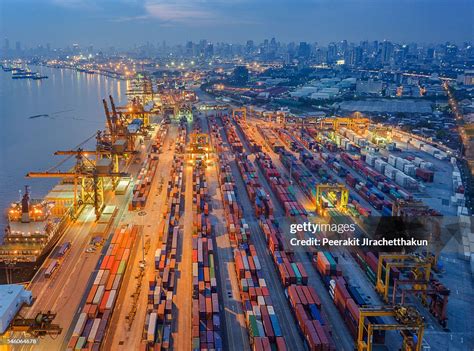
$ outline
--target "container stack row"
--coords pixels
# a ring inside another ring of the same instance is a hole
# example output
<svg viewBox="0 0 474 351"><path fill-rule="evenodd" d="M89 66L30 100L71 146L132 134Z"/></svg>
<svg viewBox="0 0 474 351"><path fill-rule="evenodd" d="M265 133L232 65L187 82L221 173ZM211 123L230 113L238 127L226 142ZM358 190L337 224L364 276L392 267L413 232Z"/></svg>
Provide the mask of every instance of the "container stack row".
<svg viewBox="0 0 474 351"><path fill-rule="evenodd" d="M284 146L275 132L270 128L258 125L257 126L257 130L261 135L267 144L274 152L279 152L282 148L283 150Z"/></svg>
<svg viewBox="0 0 474 351"><path fill-rule="evenodd" d="M209 216L212 212L208 191L206 173L206 162L196 158L193 165L193 211L194 219L193 223L192 256L193 293L192 298L192 350L223 350L220 307L218 293L218 285L216 275L216 265L217 261L214 250L214 242L213 233ZM201 126L196 122L194 128L196 132L201 132Z"/></svg>
<svg viewBox="0 0 474 351"><path fill-rule="evenodd" d="M261 152L256 154L256 162L267 180L279 201L287 216L306 216L307 212L306 211L297 200L294 194L290 190L288 181L281 176L280 172L276 169L270 156L263 152ZM283 145L280 150L284 149Z"/></svg>
<svg viewBox="0 0 474 351"><path fill-rule="evenodd" d="M221 118L223 123L225 127L224 129L229 143L233 152L240 153L244 152L243 151L243 146L241 141L237 134L235 126L231 123L230 124L230 119L226 116L222 116Z"/></svg>
<svg viewBox="0 0 474 351"><path fill-rule="evenodd" d="M125 225L115 231L106 253L103 258L97 271L92 286L85 293L86 299L74 328L72 335L68 343L67 350L100 350L120 289L130 256L133 245L136 241L138 233L138 226Z"/></svg>
<svg viewBox="0 0 474 351"><path fill-rule="evenodd" d="M408 192L402 189L398 186L391 182L387 177L376 171L370 170L370 168L365 165L363 161L355 156L345 153L341 153L340 157L342 162L348 166L353 169L367 179L367 183L371 184L379 190L384 193L392 199L395 200L399 199L408 200L412 199L412 195Z"/></svg>
<svg viewBox="0 0 474 351"><path fill-rule="evenodd" d="M357 288L348 283L349 279L342 276L342 271L339 266L337 257L333 254L327 251L319 251L313 254L312 263L321 277L324 284L329 294L351 333L352 336L356 341L359 321L359 307L366 306L372 305L370 301L365 301ZM374 342L382 344L384 343L385 334L384 331L376 331L374 334ZM369 317L373 322L384 323L377 317Z"/></svg>
<svg viewBox="0 0 474 351"><path fill-rule="evenodd" d="M135 184L133 188L133 196L132 200L129 205L129 210L131 211L143 208L145 207L151 189L151 185L158 165L158 160L151 157L147 157L143 163L142 167L137 177Z"/></svg>
<svg viewBox="0 0 474 351"><path fill-rule="evenodd" d="M308 286L309 277L302 263L296 260L290 246L285 239L278 227L278 222L274 220L273 214L267 214L263 213L259 216L259 225L264 236L282 286L286 290L286 294L290 308L302 335L309 350L321 351L324 350L335 350L334 344L329 327L325 321L321 308L321 303L319 297L313 287ZM257 189L270 201L269 196L261 185L252 164L245 155L239 155L238 160L239 169L246 184L247 192L254 204L255 213L257 214L258 208L251 195ZM245 124L245 122L240 121L241 126Z"/></svg>
<svg viewBox="0 0 474 351"><path fill-rule="evenodd" d="M236 232L242 234L235 236L234 245L234 259L243 309L250 340L253 350L257 351L264 350L276 350L280 351L287 350L286 342L283 336L279 320L275 313L271 296L270 291L265 280L259 258L250 236L250 228L240 213L240 220L237 225ZM229 164L224 154L219 154L219 173L225 172L225 177L220 176L220 181L224 181L221 185L222 194L224 198L227 191L232 191L235 197L236 204L240 207L237 200L235 184ZM222 140L217 130L215 121L211 121L212 129L216 131L213 135L213 142L222 144ZM232 125L228 124L224 126L226 130ZM225 200L224 207L229 207ZM230 217L226 215L226 220Z"/></svg>
<svg viewBox="0 0 474 351"><path fill-rule="evenodd" d="M144 326L142 350L166 350L172 348L173 298L176 292L176 273L178 246L179 241L182 236L182 231L178 224L183 208L184 199L183 195L184 181L183 177L184 171L184 155L178 153L174 155L172 167L170 171L170 179L167 185L167 202L163 209L164 219L159 223L156 235L160 239L161 245L159 244L154 256L154 268L148 278L148 303ZM175 144L178 149L186 140L186 125L180 124L178 132L178 136Z"/></svg>
<svg viewBox="0 0 474 351"><path fill-rule="evenodd" d="M249 128L248 124L243 120L239 119L236 119L236 125L239 130L246 135L246 140L247 144L249 147L250 152L258 152L262 151L262 147L255 139L253 130Z"/></svg>

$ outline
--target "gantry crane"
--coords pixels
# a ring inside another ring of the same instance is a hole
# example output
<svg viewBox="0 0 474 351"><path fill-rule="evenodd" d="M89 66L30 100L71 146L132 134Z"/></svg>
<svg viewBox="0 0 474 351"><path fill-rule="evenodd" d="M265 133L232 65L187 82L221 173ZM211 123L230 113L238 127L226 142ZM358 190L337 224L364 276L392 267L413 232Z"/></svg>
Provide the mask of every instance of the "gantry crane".
<svg viewBox="0 0 474 351"><path fill-rule="evenodd" d="M420 351L422 346L423 336L425 326L423 317L414 307L398 306L373 307L363 308L359 309L357 348L358 351L371 351L373 346L373 334L375 331L390 330L399 330L403 338L403 345L401 350L406 351ZM392 317L396 323L378 324L372 322L370 317Z"/></svg>
<svg viewBox="0 0 474 351"><path fill-rule="evenodd" d="M239 108L233 108L232 111L232 117L235 121L237 115L240 114L242 119L245 121L247 118L247 111L246 107L243 107Z"/></svg>
<svg viewBox="0 0 474 351"><path fill-rule="evenodd" d="M333 192L339 195L340 198L336 205L337 209L342 212L346 212L347 208L349 196L349 192L347 188L342 184L318 184L316 187L316 191L315 202L318 213L323 214L324 212L323 200L322 198L324 193Z"/></svg>
<svg viewBox="0 0 474 351"><path fill-rule="evenodd" d="M129 123L138 118L138 119L142 120L143 126L144 128L148 128L150 124L149 116L153 112L145 110L143 105L134 97L126 106L116 106L113 99L111 95L109 95L109 98L111 105L113 113L118 116L121 120L127 121Z"/></svg>
<svg viewBox="0 0 474 351"><path fill-rule="evenodd" d="M110 144L112 145L120 139L130 143L133 147L134 143L133 136L128 132L127 127L128 122L124 116L118 114L116 110L115 105L111 96L109 96L112 110L112 115L109 110L106 99L102 100L106 117L107 126L108 130L108 135L104 133L103 140L105 140L107 136L110 138ZM104 144L107 143L103 141Z"/></svg>
<svg viewBox="0 0 474 351"><path fill-rule="evenodd" d="M423 234L429 235L429 246L424 254L427 260L431 262L433 270L437 271L439 255L444 245L441 239L441 229L442 215L436 211L430 208L420 200L403 200L397 199L392 206L392 216L401 218L408 223L418 223L423 226Z"/></svg>
<svg viewBox="0 0 474 351"><path fill-rule="evenodd" d="M342 127L346 127L354 131L367 130L367 129L371 121L367 118L361 117L358 114L353 117L342 117L324 118L320 120L320 129L330 129L337 130Z"/></svg>
<svg viewBox="0 0 474 351"><path fill-rule="evenodd" d="M51 336L56 336L62 333L62 329L59 325L51 323L56 318L56 313L51 313L51 311L45 312L47 313L40 312L36 314L35 318L25 318L18 316L14 318L10 325L10 332L23 332L28 334L34 337L39 337L48 335Z"/></svg>
<svg viewBox="0 0 474 351"><path fill-rule="evenodd" d="M190 135L189 152L192 154L206 154L208 153L210 149L209 136L208 134L196 132L192 132Z"/></svg>
<svg viewBox="0 0 474 351"><path fill-rule="evenodd" d="M101 133L101 143L105 145L117 146L121 148L134 148L137 136L146 134L146 128L149 124L149 114L152 112L137 110L135 110L133 106L128 107L116 107L112 96L109 96L112 112L111 114L105 99L102 100L106 117L108 133Z"/></svg>
<svg viewBox="0 0 474 351"><path fill-rule="evenodd" d="M424 282L421 284L414 284L413 287L421 292L426 289L430 281L431 269L431 263L427 260L425 258L410 254L379 254L376 284L376 290L383 298L385 302L389 302L390 272L392 267L403 268L407 268L411 269L414 281Z"/></svg>
<svg viewBox="0 0 474 351"><path fill-rule="evenodd" d="M387 126L379 124L378 125L374 125L369 128L368 133L369 140L373 143L377 145L382 144L384 144L392 141L391 132L391 128Z"/></svg>
<svg viewBox="0 0 474 351"><path fill-rule="evenodd" d="M402 279L395 279L394 282L392 297L392 305L396 305L398 304L405 305L405 299L408 294L419 296L423 305L428 308L431 314L435 317L442 327L446 328L448 319L447 314L447 308L450 290L443 285L442 283L435 279L432 279L428 282L422 280Z"/></svg>
<svg viewBox="0 0 474 351"><path fill-rule="evenodd" d="M100 162L88 158L88 154L80 148L76 151L68 153L70 157L55 166L44 172L29 172L26 177L35 178L72 178L74 186L74 193L72 217L76 219L80 210L85 205L92 205L95 210L96 219L98 220L104 206L104 178L116 178L129 176L129 174L122 172L114 172L112 160L107 160L111 162ZM75 154L76 163L70 171L66 172L59 171L57 168Z"/></svg>

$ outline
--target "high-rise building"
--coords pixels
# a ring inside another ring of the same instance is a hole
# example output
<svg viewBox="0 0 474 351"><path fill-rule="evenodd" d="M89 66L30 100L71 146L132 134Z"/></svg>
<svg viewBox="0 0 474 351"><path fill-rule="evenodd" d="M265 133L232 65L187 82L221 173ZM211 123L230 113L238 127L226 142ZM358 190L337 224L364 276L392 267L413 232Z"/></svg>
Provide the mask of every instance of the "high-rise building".
<svg viewBox="0 0 474 351"><path fill-rule="evenodd" d="M384 63L389 63L392 57L393 53L393 45L392 43L388 41L384 41L382 44L381 53L381 62Z"/></svg>
<svg viewBox="0 0 474 351"><path fill-rule="evenodd" d="M188 57L189 57L193 56L194 52L193 47L194 46L192 41L188 41L185 48L185 52Z"/></svg>
<svg viewBox="0 0 474 351"><path fill-rule="evenodd" d="M252 54L254 51L254 41L252 40L247 40L246 45L246 46L245 50L246 54Z"/></svg>
<svg viewBox="0 0 474 351"><path fill-rule="evenodd" d="M209 42L205 47L204 55L206 58L210 58L213 57L214 53L214 48L213 44Z"/></svg>
<svg viewBox="0 0 474 351"><path fill-rule="evenodd" d="M337 47L335 43L329 43L328 47L327 58L327 62L330 63L334 63L337 59Z"/></svg>
<svg viewBox="0 0 474 351"><path fill-rule="evenodd" d="M298 57L305 59L307 59L309 58L311 54L311 50L310 45L306 42L300 42L298 50Z"/></svg>
<svg viewBox="0 0 474 351"><path fill-rule="evenodd" d="M360 46L358 46L354 48L353 51L354 60L353 60L355 65L359 65L362 64L363 60L363 48Z"/></svg>
<svg viewBox="0 0 474 351"><path fill-rule="evenodd" d="M348 44L347 40L343 40L339 43L339 47L341 55L344 56L346 53L348 49Z"/></svg>
<svg viewBox="0 0 474 351"><path fill-rule="evenodd" d="M21 45L20 41L16 41L15 46L15 50L18 52L22 51L21 50Z"/></svg>
<svg viewBox="0 0 474 351"><path fill-rule="evenodd" d="M458 47L456 45L447 43L449 44L446 45L445 52L446 59L450 59L448 60L454 59L457 55L458 51Z"/></svg>

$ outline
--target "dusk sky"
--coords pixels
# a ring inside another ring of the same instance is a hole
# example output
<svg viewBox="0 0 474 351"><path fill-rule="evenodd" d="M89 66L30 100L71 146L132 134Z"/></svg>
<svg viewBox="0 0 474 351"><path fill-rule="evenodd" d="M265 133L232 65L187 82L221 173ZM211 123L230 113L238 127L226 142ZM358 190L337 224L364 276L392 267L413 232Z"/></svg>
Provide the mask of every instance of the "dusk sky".
<svg viewBox="0 0 474 351"><path fill-rule="evenodd" d="M1 23L0 32L2 38L8 38L11 43L18 41L27 46L49 43L54 47L76 44L100 47L113 46L124 48L149 41L154 44L161 43L164 39L169 44L206 39L211 41L244 42L248 39L260 40L273 37L282 42L297 41L317 42L323 44L344 39L351 41L383 39L399 42L415 41L420 43L473 41L474 35L474 0L468 0L170 0L0 0Z"/></svg>

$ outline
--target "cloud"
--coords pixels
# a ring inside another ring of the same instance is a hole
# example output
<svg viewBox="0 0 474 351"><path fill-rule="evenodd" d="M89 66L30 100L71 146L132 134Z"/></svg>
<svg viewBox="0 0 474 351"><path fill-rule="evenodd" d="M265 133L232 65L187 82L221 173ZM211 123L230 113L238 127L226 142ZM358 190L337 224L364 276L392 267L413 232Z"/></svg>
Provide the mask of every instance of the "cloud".
<svg viewBox="0 0 474 351"><path fill-rule="evenodd" d="M67 8L74 9L84 9L95 10L99 8L97 2L93 0L51 0L51 3L55 5Z"/></svg>
<svg viewBox="0 0 474 351"><path fill-rule="evenodd" d="M203 3L190 1L180 1L172 3L159 1L153 1L145 4L145 9L150 17L159 19L165 21L180 23L189 23L189 21L207 22L218 18L218 15L206 7Z"/></svg>

